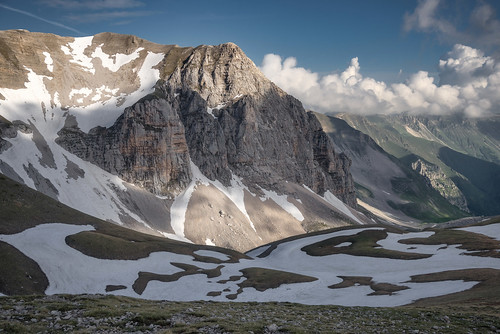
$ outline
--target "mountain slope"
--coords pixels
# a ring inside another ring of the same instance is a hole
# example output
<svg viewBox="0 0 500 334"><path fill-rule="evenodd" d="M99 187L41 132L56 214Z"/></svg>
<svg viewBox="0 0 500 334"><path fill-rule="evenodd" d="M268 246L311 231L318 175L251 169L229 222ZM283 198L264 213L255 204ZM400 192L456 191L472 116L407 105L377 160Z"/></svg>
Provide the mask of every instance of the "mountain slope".
<svg viewBox="0 0 500 334"><path fill-rule="evenodd" d="M392 306L408 304L418 299L433 297L467 299L489 291L491 301L497 299L498 282L496 278L500 269L498 254L500 247L498 219L470 227L402 233L398 230L375 226L342 228L291 238L260 247L245 254L216 247L196 245L143 234L108 223L90 219L88 224L55 223L27 224L12 233L0 232L0 246L5 252L0 253L0 294L34 293L57 294L114 294L147 299L237 301L290 301L308 304L362 305L369 306ZM0 178L0 184L6 184L12 196L4 197L4 203L14 204L21 193L36 196L34 191L21 185L12 187L12 181ZM48 206L52 206L54 218L60 216L59 210L70 210L46 196L40 195Z"/></svg>
<svg viewBox="0 0 500 334"><path fill-rule="evenodd" d="M428 179L429 183L451 203L476 215L494 215L499 213L500 207L497 201L500 185L496 177L490 178L488 187L484 187L484 182L477 179L477 175L495 175L498 166L498 157L500 153L500 144L497 133L500 128L499 117L493 117L486 119L469 119L458 116L413 116L404 114L385 116L380 115L366 116L340 114L335 116L345 120L349 125L373 138L384 150L396 157ZM481 166L480 173L461 174L465 170L473 170ZM469 158L457 164L455 159L450 157L458 157Z"/></svg>
<svg viewBox="0 0 500 334"><path fill-rule="evenodd" d="M356 184L358 197L362 205L376 208L388 215L385 219L389 219L405 221L425 220L427 222L436 222L464 217L465 213L452 205L427 183L425 178L394 157L387 153L368 136L348 125L344 120L321 114L316 114L326 132L334 142L337 151L341 151L348 155L352 161L351 171Z"/></svg>
<svg viewBox="0 0 500 334"><path fill-rule="evenodd" d="M133 36L105 33L83 38L74 38L18 31L0 31L2 50L0 61L0 172L85 213L148 233L201 243L214 244L245 250L266 242L315 229L361 223L368 220L351 208L356 206L354 187L349 170L350 160L344 155L335 153L332 143L314 116L304 110L300 102L285 93L269 81L235 44L190 48L155 44Z"/></svg>

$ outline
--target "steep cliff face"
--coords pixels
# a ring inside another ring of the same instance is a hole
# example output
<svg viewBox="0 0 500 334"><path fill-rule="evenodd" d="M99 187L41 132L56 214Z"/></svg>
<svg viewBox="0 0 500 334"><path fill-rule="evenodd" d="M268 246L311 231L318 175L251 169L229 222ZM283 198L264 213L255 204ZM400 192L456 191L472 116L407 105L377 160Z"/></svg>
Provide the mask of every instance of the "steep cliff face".
<svg viewBox="0 0 500 334"><path fill-rule="evenodd" d="M218 180L228 187L234 174L244 179L245 185L258 192L259 187L285 193L285 182L304 184L322 196L328 190L352 207L356 205L352 179L349 172L350 162L346 155L336 155L331 141L322 129L314 114L306 113L299 101L286 94L265 78L255 66L236 45L230 43L217 46L204 46L194 49L183 65L178 67L172 74L156 85L156 93L128 108L112 127L107 129L100 127L90 130L88 134L75 130L75 125L66 125L59 133L58 143L81 158L94 163L111 173L118 175L127 181L141 186L158 195L171 196L186 188L191 178L189 168L189 156L202 173L212 180Z"/></svg>
<svg viewBox="0 0 500 334"><path fill-rule="evenodd" d="M148 96L127 109L110 128L98 127L91 129L88 134L81 131L72 117L67 117L65 127L59 131L56 142L70 152L84 160L94 163L110 173L120 176L124 180L146 189L156 195L165 196L175 196L185 189L191 180L188 149L185 139L184 127L176 112L166 100Z"/></svg>
<svg viewBox="0 0 500 334"><path fill-rule="evenodd" d="M355 206L355 194L349 169L350 161L346 156L336 154L329 138L323 131L320 124L314 115L306 112L299 101L285 93L266 78L235 44L230 43L217 46L203 46L195 49L182 66L178 68L168 77L162 89L166 95L175 92L180 100L179 110L185 126L187 139L192 160L206 176L217 179L227 185L231 178L231 171L247 180L248 186L257 185L282 192L284 188L280 184L288 181L305 185L322 195L327 191L331 191L349 205Z"/></svg>
<svg viewBox="0 0 500 334"><path fill-rule="evenodd" d="M427 162L421 159L418 159L410 164L414 170L421 175L424 176L430 186L435 189L452 204L459 208L465 212L469 212L467 205L467 201L465 197L458 187L456 186L438 166Z"/></svg>
<svg viewBox="0 0 500 334"><path fill-rule="evenodd" d="M4 48L0 56L0 116L4 117L0 123L0 171L85 213L141 230L200 243L215 244L244 250L281 238L311 230L360 222L365 218L347 206L356 207L355 194L347 157L334 151L333 145L314 115L305 111L299 101L285 93L266 78L238 47L232 43L192 48L156 45L136 37L106 33L82 38L66 38L23 31L0 32L0 43ZM20 81L10 81L14 75Z"/></svg>

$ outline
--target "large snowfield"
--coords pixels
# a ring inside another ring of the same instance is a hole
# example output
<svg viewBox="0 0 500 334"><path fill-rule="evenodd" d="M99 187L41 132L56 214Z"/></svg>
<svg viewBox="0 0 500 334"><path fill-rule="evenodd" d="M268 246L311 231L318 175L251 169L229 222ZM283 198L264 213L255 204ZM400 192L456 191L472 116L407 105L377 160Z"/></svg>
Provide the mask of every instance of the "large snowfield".
<svg viewBox="0 0 500 334"><path fill-rule="evenodd" d="M404 245L398 240L418 237L427 238L435 232L419 232L400 234L391 233L377 244L386 249L433 255L427 258L415 260L400 260L342 254L310 256L300 248L333 237L354 235L363 230L376 230L381 228L362 228L342 230L281 243L265 257L257 258L270 246L264 246L247 253L253 259L243 259L236 263L223 263L220 276L211 279L204 274L189 275L172 282L150 281L142 294L138 294L131 288L140 271L161 274L172 274L183 271L171 263L185 263L204 269L214 269L221 264L198 262L191 256L165 252L156 252L145 258L137 260L102 260L85 255L67 245L65 241L66 236L95 229L91 226L80 226L64 224L43 224L14 235L0 235L0 240L10 244L38 263L50 282L46 294L71 293L106 294L106 285L123 285L127 288L110 293L148 299L161 299L179 301L208 300L227 301L226 295L238 293L239 283L245 280L240 270L247 268L262 268L284 271L313 277L318 280L306 283L285 284L262 292L246 286L234 301L282 301L309 304L330 304L350 306L395 306L408 304L418 299L449 294L472 288L478 282L466 282L459 280L422 283L410 283L410 276L437 272L475 268L489 268L500 269L500 259L467 255L455 245L451 246L437 245ZM356 276L371 277L374 283L387 283L407 287L407 289L384 295L370 295L374 291L367 285L355 284L349 287L333 289L327 287L342 282L340 276ZM497 238L500 224L486 225L466 229ZM227 256L214 250L199 250L196 254L226 260ZM214 297L206 295L213 291L222 293ZM230 276L242 276L239 280L229 281Z"/></svg>

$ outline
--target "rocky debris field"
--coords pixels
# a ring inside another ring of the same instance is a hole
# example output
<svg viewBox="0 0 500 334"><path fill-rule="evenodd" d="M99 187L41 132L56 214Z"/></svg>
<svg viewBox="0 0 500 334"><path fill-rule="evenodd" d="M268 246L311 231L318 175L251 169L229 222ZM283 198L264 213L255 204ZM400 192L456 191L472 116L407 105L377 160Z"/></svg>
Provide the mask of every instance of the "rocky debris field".
<svg viewBox="0 0 500 334"><path fill-rule="evenodd" d="M496 305L485 305L417 308L413 307L382 308L324 306L312 306L290 303L240 303L151 301L114 296L88 295L55 295L45 296L0 297L0 333L61 333L65 332L78 333L500 333L500 307Z"/></svg>

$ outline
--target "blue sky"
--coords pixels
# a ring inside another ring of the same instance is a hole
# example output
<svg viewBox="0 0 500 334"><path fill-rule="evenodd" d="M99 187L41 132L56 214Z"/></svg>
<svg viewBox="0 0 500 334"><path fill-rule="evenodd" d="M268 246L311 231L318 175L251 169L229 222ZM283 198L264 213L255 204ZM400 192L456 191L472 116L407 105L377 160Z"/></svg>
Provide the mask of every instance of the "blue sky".
<svg viewBox="0 0 500 334"><path fill-rule="evenodd" d="M104 31L131 34L162 44L177 44L183 46L195 46L201 44L216 44L231 41L239 45L258 66L266 53L272 53L287 57L292 56L297 59L298 65L320 74L343 70L353 57L358 57L363 73L376 79L392 82L404 79L406 74L424 70L432 73L436 71L438 60L457 42L467 42L448 36L442 36L434 29L405 29L405 17L414 12L420 2L411 0L358 0L354 1L316 0L303 1L283 0L252 1L224 0L199 1L195 0L171 1L121 0L0 0L0 30L22 28L32 31L47 32L68 36L91 35ZM473 0L459 1L440 1L437 15L449 19L459 29L464 28L469 19L469 14L479 2ZM496 11L500 10L500 1L485 1Z"/></svg>
<svg viewBox="0 0 500 334"><path fill-rule="evenodd" d="M259 66L266 76L283 89L301 100L306 108L324 112L386 113L408 112L438 114L462 113L470 117L482 117L500 113L500 19L500 0L310 0L306 1L286 0L256 0L252 1L230 0L153 0L0 0L0 29L24 29L67 36L86 36L108 31L136 35L156 43L189 46L235 42Z"/></svg>

